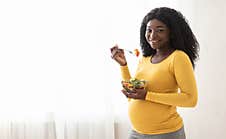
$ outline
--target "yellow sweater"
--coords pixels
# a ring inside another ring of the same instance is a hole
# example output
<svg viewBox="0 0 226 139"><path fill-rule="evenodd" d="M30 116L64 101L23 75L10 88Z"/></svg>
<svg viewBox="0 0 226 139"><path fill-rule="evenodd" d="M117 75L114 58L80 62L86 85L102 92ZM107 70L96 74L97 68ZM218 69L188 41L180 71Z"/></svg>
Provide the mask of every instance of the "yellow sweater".
<svg viewBox="0 0 226 139"><path fill-rule="evenodd" d="M147 92L146 98L145 100L133 99L129 99L129 116L134 130L140 133L145 134L156 134L167 133L175 131L179 129L183 126L183 121L179 114L177 113L176 106L185 107L194 107L197 102L197 91L196 82L193 71L193 67L187 54L180 50L176 50L165 59L159 63L155 64L150 62L151 57L143 57L140 59L136 73L134 77L138 79L145 79L148 83L146 88ZM121 71L123 80L128 80L131 78L129 70L127 66L121 66Z"/></svg>

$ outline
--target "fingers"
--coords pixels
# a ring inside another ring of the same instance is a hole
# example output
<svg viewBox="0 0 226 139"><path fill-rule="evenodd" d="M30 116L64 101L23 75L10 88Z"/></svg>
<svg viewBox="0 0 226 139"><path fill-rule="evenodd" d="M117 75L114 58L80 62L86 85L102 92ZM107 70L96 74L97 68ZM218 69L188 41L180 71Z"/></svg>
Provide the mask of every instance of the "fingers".
<svg viewBox="0 0 226 139"><path fill-rule="evenodd" d="M111 53L111 58L115 60L115 61L121 65L126 65L127 62L125 57L123 49L116 48L112 48Z"/></svg>
<svg viewBox="0 0 226 139"><path fill-rule="evenodd" d="M112 55L111 56L114 60L115 58L116 57L123 57L124 56L124 52L123 49L120 49L116 48L118 49L113 49L111 52Z"/></svg>
<svg viewBox="0 0 226 139"><path fill-rule="evenodd" d="M136 99L140 99L145 100L147 93L148 92L144 89L134 89L135 93L133 93L133 96L129 96L127 97L132 97Z"/></svg>
<svg viewBox="0 0 226 139"><path fill-rule="evenodd" d="M129 92L123 89L123 90L120 91L127 97L130 98L136 98L137 94L135 91L129 91Z"/></svg>
<svg viewBox="0 0 226 139"><path fill-rule="evenodd" d="M135 92L131 93L128 93L127 96L129 98L137 99L138 98L138 94Z"/></svg>
<svg viewBox="0 0 226 139"><path fill-rule="evenodd" d="M130 91L122 90L122 92L127 98L140 99L145 100L146 95L146 91L145 90L141 92L138 92L135 90Z"/></svg>
<svg viewBox="0 0 226 139"><path fill-rule="evenodd" d="M114 58L116 54L124 54L124 50L119 48L117 44L115 45L111 48L110 49L112 56L110 57Z"/></svg>
<svg viewBox="0 0 226 139"><path fill-rule="evenodd" d="M111 48L110 47L111 52L116 49L118 49L118 45L116 43L116 45Z"/></svg>
<svg viewBox="0 0 226 139"><path fill-rule="evenodd" d="M113 59L117 56L118 50L112 50L111 55L111 56Z"/></svg>
<svg viewBox="0 0 226 139"><path fill-rule="evenodd" d="M122 49L118 48L118 51L123 54L124 54L124 49Z"/></svg>
<svg viewBox="0 0 226 139"><path fill-rule="evenodd" d="M123 93L127 98L128 96L128 92L127 91L123 89L123 90L120 91Z"/></svg>
<svg viewBox="0 0 226 139"><path fill-rule="evenodd" d="M118 49L118 45L116 45L111 48L110 49L112 56L110 57L115 57L113 56L117 53Z"/></svg>

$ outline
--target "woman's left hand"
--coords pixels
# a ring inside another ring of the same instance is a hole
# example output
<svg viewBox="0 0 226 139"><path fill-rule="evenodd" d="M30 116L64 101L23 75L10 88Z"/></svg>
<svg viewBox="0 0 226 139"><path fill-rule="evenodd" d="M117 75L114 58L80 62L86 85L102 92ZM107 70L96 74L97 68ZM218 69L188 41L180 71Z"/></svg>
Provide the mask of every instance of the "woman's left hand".
<svg viewBox="0 0 226 139"><path fill-rule="evenodd" d="M126 90L122 90L122 93L128 97L128 98L139 99L145 100L147 92L145 89L133 89L133 91L131 92L127 92Z"/></svg>

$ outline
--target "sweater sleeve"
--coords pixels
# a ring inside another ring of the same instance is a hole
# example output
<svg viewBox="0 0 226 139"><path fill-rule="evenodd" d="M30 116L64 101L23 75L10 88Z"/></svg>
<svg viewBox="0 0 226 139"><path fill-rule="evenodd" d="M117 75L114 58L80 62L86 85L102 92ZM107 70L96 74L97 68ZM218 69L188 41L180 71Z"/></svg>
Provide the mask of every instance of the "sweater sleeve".
<svg viewBox="0 0 226 139"><path fill-rule="evenodd" d="M125 80L130 80L131 76L127 65L125 66L120 66L121 72L121 74L122 80L127 81Z"/></svg>
<svg viewBox="0 0 226 139"><path fill-rule="evenodd" d="M188 56L184 53L179 53L178 55L174 57L173 62L172 70L173 70L175 78L177 82L180 92L171 92L167 93L153 92L147 92L146 99L147 100L155 102L164 104L169 105L184 107L194 107L197 103L197 97L198 99L196 82L195 78L192 65L190 60Z"/></svg>
<svg viewBox="0 0 226 139"><path fill-rule="evenodd" d="M121 72L121 76L123 81L131 80L130 79L131 77L128 66L127 65L125 66L120 66ZM128 98L127 97L128 101L132 100L129 98Z"/></svg>

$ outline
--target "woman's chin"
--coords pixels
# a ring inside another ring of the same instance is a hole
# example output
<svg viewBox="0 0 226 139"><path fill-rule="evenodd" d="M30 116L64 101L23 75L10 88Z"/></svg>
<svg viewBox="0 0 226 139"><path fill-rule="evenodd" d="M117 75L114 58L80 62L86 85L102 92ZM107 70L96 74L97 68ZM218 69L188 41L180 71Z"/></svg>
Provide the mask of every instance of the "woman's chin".
<svg viewBox="0 0 226 139"><path fill-rule="evenodd" d="M152 50L153 49L157 49L159 47L156 45L151 45Z"/></svg>

